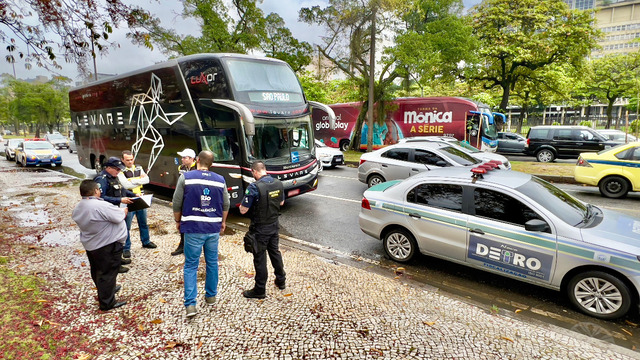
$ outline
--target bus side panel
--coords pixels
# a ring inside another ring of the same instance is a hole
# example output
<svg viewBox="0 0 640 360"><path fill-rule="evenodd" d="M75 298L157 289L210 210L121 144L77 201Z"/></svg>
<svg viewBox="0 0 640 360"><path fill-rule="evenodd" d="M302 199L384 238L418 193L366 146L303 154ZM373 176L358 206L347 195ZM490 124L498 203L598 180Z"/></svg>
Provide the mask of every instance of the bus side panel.
<svg viewBox="0 0 640 360"><path fill-rule="evenodd" d="M314 136L328 146L336 148L339 148L341 143L346 142L350 142L360 110L361 103L349 103L347 104L339 104L330 106L335 113L336 117L335 126L333 130L329 128L328 114L322 110L314 108L312 116L312 120L314 125Z"/></svg>

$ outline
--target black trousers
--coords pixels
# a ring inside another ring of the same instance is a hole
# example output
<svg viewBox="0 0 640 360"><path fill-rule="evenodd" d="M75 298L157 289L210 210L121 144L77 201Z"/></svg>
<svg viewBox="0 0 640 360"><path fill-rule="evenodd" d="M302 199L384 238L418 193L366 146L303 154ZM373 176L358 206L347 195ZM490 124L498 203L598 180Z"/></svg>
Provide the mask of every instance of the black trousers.
<svg viewBox="0 0 640 360"><path fill-rule="evenodd" d="M254 289L258 292L264 293L266 289L266 284L268 276L267 263L267 253L274 269L275 279L277 283L284 284L286 280L286 275L282 258L279 248L278 222L273 224L263 225L252 225L251 231L255 233L258 246L258 251L254 253L255 281Z"/></svg>
<svg viewBox="0 0 640 360"><path fill-rule="evenodd" d="M116 280L121 263L121 258L123 250L123 244L119 242L115 242L98 249L86 252L90 265L91 276L97 289L99 302L101 310L105 310L110 308L116 302L115 295Z"/></svg>

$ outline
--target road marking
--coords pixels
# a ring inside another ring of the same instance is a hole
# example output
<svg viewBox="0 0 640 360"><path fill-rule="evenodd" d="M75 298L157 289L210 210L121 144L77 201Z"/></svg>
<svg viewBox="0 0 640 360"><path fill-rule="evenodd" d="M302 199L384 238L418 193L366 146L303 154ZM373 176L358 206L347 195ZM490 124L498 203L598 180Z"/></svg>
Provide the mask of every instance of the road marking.
<svg viewBox="0 0 640 360"><path fill-rule="evenodd" d="M331 196L318 194L316 193L310 193L309 195L320 197L327 198L335 200L346 201L348 202L361 203L361 200L355 200L342 198Z"/></svg>
<svg viewBox="0 0 640 360"><path fill-rule="evenodd" d="M348 177L332 175L326 175L322 173L321 173L318 175L325 177L329 177L342 179L355 180L359 180L356 178L352 177Z"/></svg>

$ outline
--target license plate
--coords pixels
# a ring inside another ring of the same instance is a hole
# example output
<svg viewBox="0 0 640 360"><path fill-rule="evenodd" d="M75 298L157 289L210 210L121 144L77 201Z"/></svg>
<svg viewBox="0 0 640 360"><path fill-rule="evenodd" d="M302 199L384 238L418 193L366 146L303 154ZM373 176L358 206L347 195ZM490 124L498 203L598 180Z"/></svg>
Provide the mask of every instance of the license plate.
<svg viewBox="0 0 640 360"><path fill-rule="evenodd" d="M294 190L290 190L288 193L288 197L294 196L300 194L300 189L296 189Z"/></svg>

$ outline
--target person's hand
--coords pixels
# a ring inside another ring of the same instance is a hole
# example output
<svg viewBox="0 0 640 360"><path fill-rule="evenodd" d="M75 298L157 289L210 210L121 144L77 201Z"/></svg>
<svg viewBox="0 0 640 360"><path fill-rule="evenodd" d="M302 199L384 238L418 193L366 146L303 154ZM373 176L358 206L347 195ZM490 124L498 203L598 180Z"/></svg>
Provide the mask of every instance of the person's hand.
<svg viewBox="0 0 640 360"><path fill-rule="evenodd" d="M220 232L221 236L225 231L226 227L226 222L222 222L221 224L221 228Z"/></svg>
<svg viewBox="0 0 640 360"><path fill-rule="evenodd" d="M132 204L133 202L133 200L132 199L127 197L123 197L122 199L121 197L121 203L126 204Z"/></svg>
<svg viewBox="0 0 640 360"><path fill-rule="evenodd" d="M176 222L176 228L179 232L180 228L180 222Z"/></svg>

